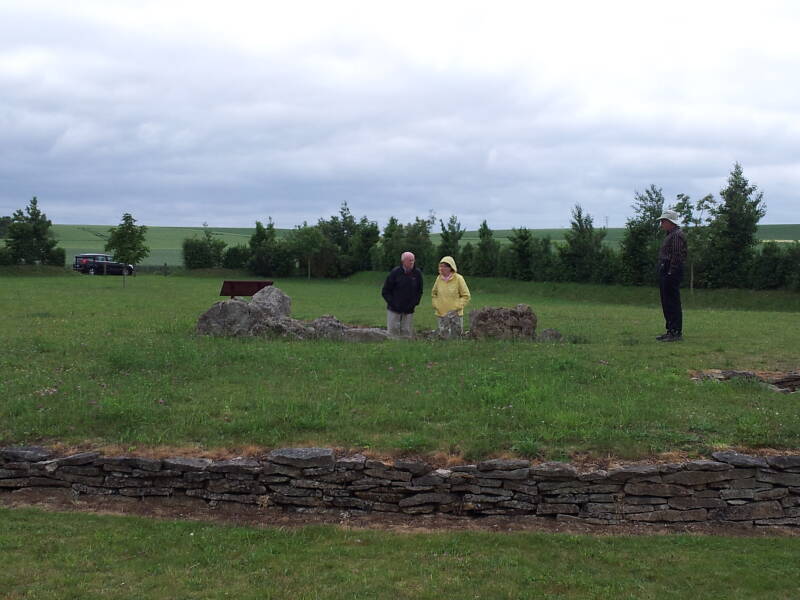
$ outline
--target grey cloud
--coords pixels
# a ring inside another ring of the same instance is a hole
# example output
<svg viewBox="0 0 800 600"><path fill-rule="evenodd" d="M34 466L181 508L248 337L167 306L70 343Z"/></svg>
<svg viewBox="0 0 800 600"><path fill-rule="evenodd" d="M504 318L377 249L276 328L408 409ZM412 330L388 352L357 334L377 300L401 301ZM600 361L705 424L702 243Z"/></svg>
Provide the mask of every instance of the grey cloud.
<svg viewBox="0 0 800 600"><path fill-rule="evenodd" d="M77 17L37 15L33 25L21 19L0 26L0 197L0 213L8 214L36 194L49 217L57 222L116 221L129 210L143 223L158 225L250 225L271 215L282 228L334 214L345 200L354 212L384 223L391 214L407 221L433 210L443 218L455 213L471 229L485 217L494 228L567 226L573 205L580 202L601 224L607 215L611 227L623 225L635 192L655 183L671 198L680 191L696 197L719 191L734 161L741 161L749 178L767 192L768 222L794 222L798 167L797 89L761 72L755 81L777 94L750 93L734 81L722 89L736 97L729 102L705 90L665 87L662 100L610 106L597 106L592 97L563 81L549 83L513 68L492 72L464 65L445 68L409 61L399 52L374 40L323 39L268 53L248 53L189 33L147 36L101 26ZM43 67L16 71L2 66L25 52ZM797 64L784 58L781 68L794 68ZM766 59L755 57L749 65L754 69Z"/></svg>

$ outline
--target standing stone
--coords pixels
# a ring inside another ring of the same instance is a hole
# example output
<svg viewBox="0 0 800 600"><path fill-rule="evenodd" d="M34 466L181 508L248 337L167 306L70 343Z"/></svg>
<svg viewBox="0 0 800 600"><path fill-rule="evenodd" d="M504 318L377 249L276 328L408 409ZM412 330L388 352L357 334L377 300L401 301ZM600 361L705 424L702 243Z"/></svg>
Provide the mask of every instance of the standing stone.
<svg viewBox="0 0 800 600"><path fill-rule="evenodd" d="M252 304L257 305L267 316L276 318L289 317L291 313L291 298L277 287L273 285L265 287L258 291L252 298Z"/></svg>
<svg viewBox="0 0 800 600"><path fill-rule="evenodd" d="M462 332L462 318L458 315L457 311L451 311L438 320L438 327L437 334L440 339L448 340L461 338Z"/></svg>

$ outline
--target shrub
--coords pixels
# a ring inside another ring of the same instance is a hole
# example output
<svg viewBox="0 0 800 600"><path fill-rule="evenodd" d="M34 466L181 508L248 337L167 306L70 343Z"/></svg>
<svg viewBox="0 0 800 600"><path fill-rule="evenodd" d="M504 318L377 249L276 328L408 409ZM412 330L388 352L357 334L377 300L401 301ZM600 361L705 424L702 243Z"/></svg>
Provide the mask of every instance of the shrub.
<svg viewBox="0 0 800 600"><path fill-rule="evenodd" d="M183 240L182 246L183 262L186 269L193 269L210 268L214 266L214 259L210 245L205 240L196 238L187 238Z"/></svg>
<svg viewBox="0 0 800 600"><path fill-rule="evenodd" d="M14 264L13 257L10 250L6 247L4 245L0 245L0 266L8 266Z"/></svg>
<svg viewBox="0 0 800 600"><path fill-rule="evenodd" d="M223 256L222 267L229 269L242 269L246 267L251 256L251 252L249 246L239 245L228 247Z"/></svg>
<svg viewBox="0 0 800 600"><path fill-rule="evenodd" d="M64 266L66 261L66 256L65 249L60 247L55 247L50 250L47 257L45 264L49 265L58 266Z"/></svg>

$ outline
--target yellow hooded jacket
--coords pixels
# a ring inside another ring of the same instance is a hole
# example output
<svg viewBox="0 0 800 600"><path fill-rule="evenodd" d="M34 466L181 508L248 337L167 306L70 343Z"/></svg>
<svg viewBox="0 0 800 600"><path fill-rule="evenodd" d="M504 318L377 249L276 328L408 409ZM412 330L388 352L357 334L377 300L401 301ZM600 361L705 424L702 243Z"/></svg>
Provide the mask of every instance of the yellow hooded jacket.
<svg viewBox="0 0 800 600"><path fill-rule="evenodd" d="M470 292L464 278L457 271L456 263L453 258L449 256L445 256L439 262L449 264L453 271L453 275L447 282L439 275L436 279L432 289L432 302L435 312L438 317L443 317L449 312L454 310L458 311L459 316L463 316L463 310L471 298Z"/></svg>

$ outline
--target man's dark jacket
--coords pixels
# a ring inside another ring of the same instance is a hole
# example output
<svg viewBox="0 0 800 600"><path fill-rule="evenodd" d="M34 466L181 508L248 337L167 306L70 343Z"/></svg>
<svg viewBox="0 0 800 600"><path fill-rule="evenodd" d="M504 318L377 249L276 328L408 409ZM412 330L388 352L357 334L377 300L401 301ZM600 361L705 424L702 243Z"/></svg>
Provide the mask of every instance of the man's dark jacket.
<svg viewBox="0 0 800 600"><path fill-rule="evenodd" d="M382 290L382 296L386 300L388 309L396 313L409 314L414 312L415 307L419 304L423 290L423 279L421 271L416 267L407 273L401 265L393 269L386 278Z"/></svg>

